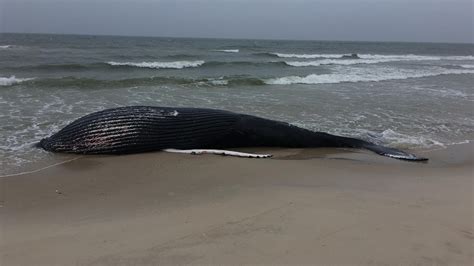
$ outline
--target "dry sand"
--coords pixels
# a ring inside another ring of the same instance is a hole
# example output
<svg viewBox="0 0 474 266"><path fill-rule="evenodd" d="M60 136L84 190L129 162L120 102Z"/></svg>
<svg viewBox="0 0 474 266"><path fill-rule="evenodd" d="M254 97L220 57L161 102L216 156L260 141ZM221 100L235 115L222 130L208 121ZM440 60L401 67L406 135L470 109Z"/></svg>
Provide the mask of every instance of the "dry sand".
<svg viewBox="0 0 474 266"><path fill-rule="evenodd" d="M158 153L111 157L84 156L77 160L30 174L1 178L1 208L0 265L146 265L169 264L288 264L431 265L473 265L473 145L469 144L422 154L432 159L427 163L410 163L382 157L365 152L329 149L293 150L262 150L276 154L275 159L246 159L206 155L200 156Z"/></svg>

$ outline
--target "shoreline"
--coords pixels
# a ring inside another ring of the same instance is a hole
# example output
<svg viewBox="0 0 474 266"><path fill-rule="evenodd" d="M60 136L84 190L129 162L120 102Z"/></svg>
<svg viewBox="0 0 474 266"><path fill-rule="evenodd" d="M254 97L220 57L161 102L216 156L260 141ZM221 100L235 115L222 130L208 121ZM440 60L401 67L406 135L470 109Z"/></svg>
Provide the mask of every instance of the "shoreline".
<svg viewBox="0 0 474 266"><path fill-rule="evenodd" d="M48 152L51 156L47 158L43 158L38 162L21 165L6 170L0 174L0 178L19 176L26 174L36 173L40 171L79 159L83 157L96 158L110 158L126 156L132 156L134 155L88 155L61 153L52 153ZM357 154L361 154L366 153L375 155L369 151L357 149L343 148L316 148L298 149L263 147L258 147L256 148L243 148L229 149L238 151L258 153L267 153L276 152L277 156L277 159L283 159L277 154L294 154L288 157L288 159L305 159L325 158L326 157L331 158L331 154L344 153L348 155L352 153ZM420 155L432 153L436 154L440 153L447 152L458 147L465 147L474 146L474 140L466 140L461 142L451 144L441 147L410 149L402 149L402 150L416 155ZM464 160L460 157L465 156L465 160L469 160L469 153L464 152L454 156L457 157L455 161ZM374 158L365 156L365 159L369 161L381 161ZM165 153L163 152L158 151L154 152L144 153L149 154ZM461 148L462 151L470 150L467 148ZM392 160L399 160L397 159L389 159Z"/></svg>
<svg viewBox="0 0 474 266"><path fill-rule="evenodd" d="M274 159L247 159L209 155L196 156L166 153L154 153L120 156L87 156L31 174L0 178L2 230L0 248L0 263L7 265L118 265L259 263L377 264L450 264L469 265L473 260L473 201L474 144L454 145L442 150L417 152L417 155L430 157L427 163L407 162L384 157L364 151L331 149L238 149L244 151L274 153Z"/></svg>

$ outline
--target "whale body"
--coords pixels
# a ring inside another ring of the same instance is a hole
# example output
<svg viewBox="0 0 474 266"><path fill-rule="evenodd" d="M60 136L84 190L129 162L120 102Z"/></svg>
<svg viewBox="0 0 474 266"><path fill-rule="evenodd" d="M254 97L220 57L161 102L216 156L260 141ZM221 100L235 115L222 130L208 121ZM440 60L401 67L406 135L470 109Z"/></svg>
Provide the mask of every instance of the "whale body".
<svg viewBox="0 0 474 266"><path fill-rule="evenodd" d="M403 160L424 161L428 159L402 151L358 139L333 135L322 132L316 132L298 127L285 122L272 120L250 115L221 110L201 108L182 108L143 106L127 106L99 111L85 116L74 121L53 135L40 141L37 146L48 151L84 154L128 154L173 149L185 150L194 149L223 149L243 147L276 147L299 148L327 147L367 149L381 155Z"/></svg>

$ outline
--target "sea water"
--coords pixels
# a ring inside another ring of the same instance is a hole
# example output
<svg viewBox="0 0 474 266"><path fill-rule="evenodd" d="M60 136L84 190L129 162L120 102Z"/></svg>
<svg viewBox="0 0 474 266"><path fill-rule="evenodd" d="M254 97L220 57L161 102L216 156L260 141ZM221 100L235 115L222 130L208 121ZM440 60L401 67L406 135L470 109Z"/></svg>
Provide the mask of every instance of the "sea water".
<svg viewBox="0 0 474 266"><path fill-rule="evenodd" d="M21 34L0 34L0 174L14 173L35 165L56 162L60 156L37 149L33 145L83 115L108 108L130 105L144 105L218 108L285 121L308 129L355 137L402 149L432 149L469 141L474 138L474 44L458 44L304 41L209 39Z"/></svg>

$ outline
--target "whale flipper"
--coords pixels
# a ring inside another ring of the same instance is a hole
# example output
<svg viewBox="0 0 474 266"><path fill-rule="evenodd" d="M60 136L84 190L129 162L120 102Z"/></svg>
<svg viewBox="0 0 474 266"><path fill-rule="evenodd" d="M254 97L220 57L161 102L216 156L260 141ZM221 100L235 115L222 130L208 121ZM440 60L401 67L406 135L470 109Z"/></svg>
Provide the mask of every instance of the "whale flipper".
<svg viewBox="0 0 474 266"><path fill-rule="evenodd" d="M270 154L260 154L248 153L232 151L227 150L209 149L190 149L186 150L174 149L165 149L162 151L176 153L181 153L197 155L206 154L214 154L226 156L231 156L249 158L270 158L273 156Z"/></svg>

